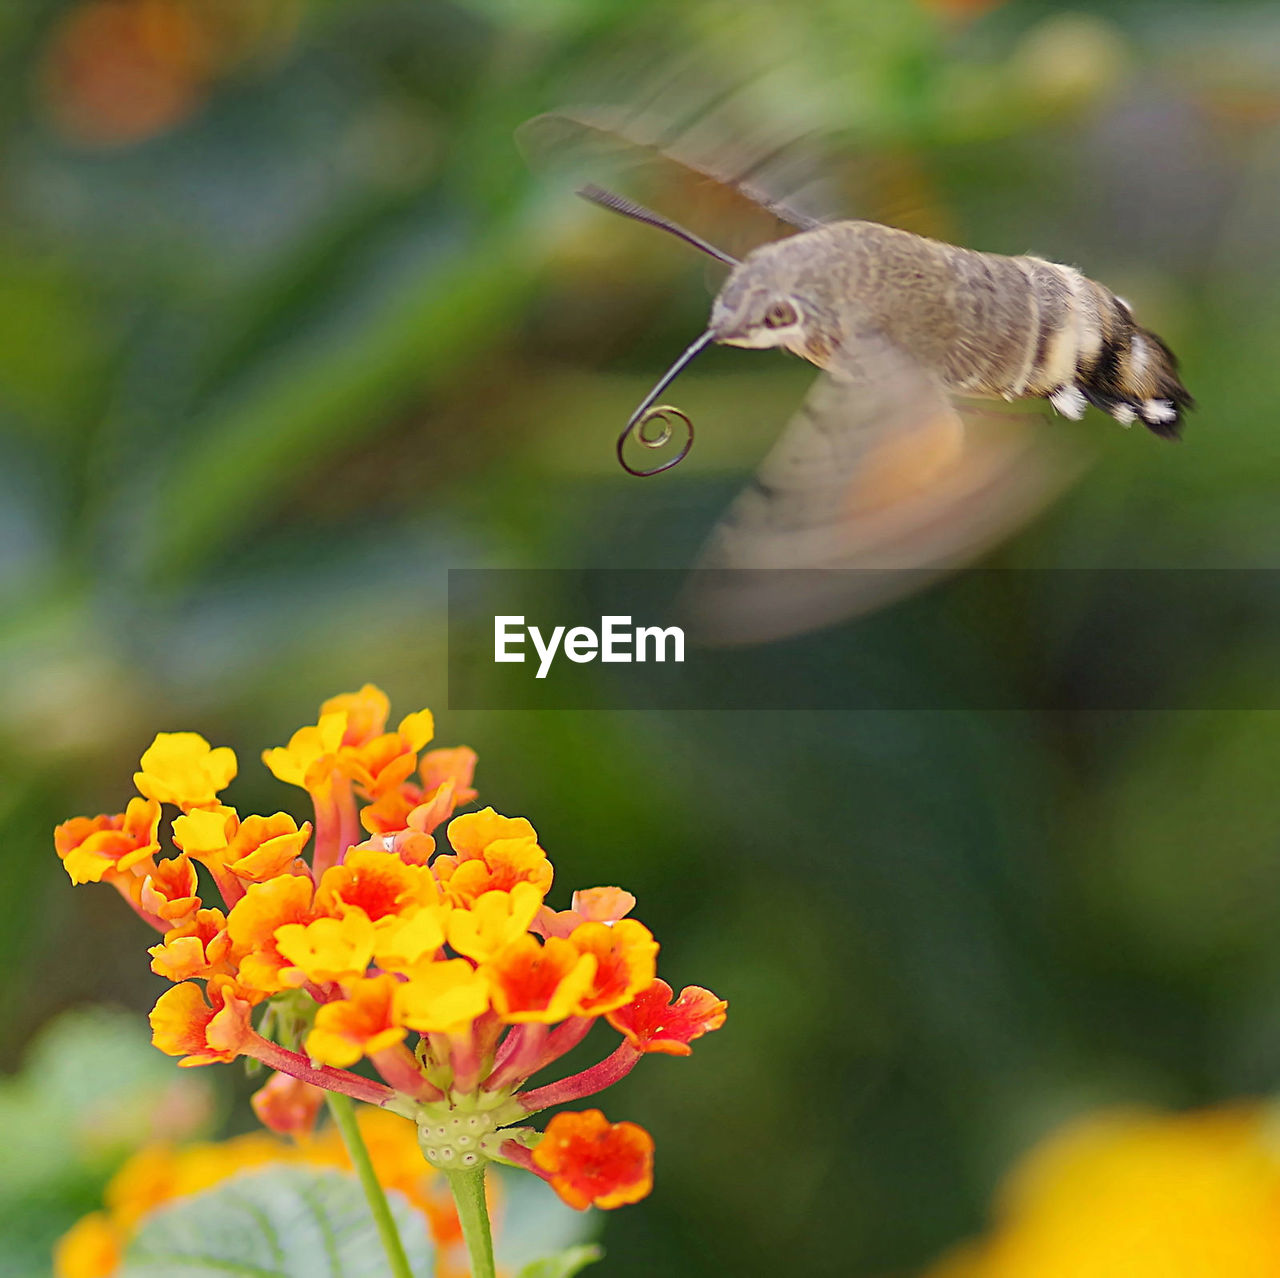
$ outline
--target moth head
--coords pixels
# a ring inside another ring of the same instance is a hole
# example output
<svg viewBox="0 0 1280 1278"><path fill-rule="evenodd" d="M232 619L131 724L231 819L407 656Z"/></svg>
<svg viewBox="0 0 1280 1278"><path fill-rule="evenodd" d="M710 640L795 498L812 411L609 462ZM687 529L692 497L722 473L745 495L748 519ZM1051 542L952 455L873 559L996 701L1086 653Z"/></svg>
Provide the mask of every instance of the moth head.
<svg viewBox="0 0 1280 1278"><path fill-rule="evenodd" d="M757 349L780 347L793 348L804 343L807 309L804 299L790 292L744 280L731 279L714 303L709 327L718 343Z"/></svg>
<svg viewBox="0 0 1280 1278"><path fill-rule="evenodd" d="M717 343L756 349L785 348L822 366L839 339L835 315L796 274L787 255L778 252L786 241L759 249L734 270L713 305L709 328Z"/></svg>

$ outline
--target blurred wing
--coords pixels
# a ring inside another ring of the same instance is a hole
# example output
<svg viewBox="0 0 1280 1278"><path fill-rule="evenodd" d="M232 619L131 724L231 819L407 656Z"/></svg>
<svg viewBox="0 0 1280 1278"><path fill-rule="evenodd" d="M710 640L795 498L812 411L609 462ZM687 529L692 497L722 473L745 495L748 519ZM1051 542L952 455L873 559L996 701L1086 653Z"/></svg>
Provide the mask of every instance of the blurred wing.
<svg viewBox="0 0 1280 1278"><path fill-rule="evenodd" d="M1082 468L1082 455L1050 436L1051 426L1040 416L958 404L931 375L877 333L847 344L815 385L752 481L714 530L686 587L683 605L691 635L707 643L757 643L796 635L870 610L921 587L942 572L971 560L1026 521L1070 483Z"/></svg>
<svg viewBox="0 0 1280 1278"><path fill-rule="evenodd" d="M533 167L563 165L605 185L618 181L674 218L726 246L736 254L793 231L813 229L835 214L834 203L818 175L822 165L814 147L802 136L782 130L766 131L732 123L720 109L677 121L652 109L599 108L555 112L530 119L517 130L517 144Z"/></svg>

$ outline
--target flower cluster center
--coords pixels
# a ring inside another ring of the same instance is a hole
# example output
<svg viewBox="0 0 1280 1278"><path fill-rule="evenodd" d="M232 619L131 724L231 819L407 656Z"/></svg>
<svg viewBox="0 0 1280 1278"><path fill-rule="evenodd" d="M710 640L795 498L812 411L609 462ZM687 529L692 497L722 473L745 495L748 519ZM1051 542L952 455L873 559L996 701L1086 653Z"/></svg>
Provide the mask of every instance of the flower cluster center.
<svg viewBox="0 0 1280 1278"><path fill-rule="evenodd" d="M453 1108L444 1102L421 1104L417 1116L419 1145L426 1160L435 1167L446 1172L475 1167L492 1156L503 1139L514 1133L507 1132L499 1134L499 1129L519 1119L525 1113L520 1106L508 1103L486 1109L465 1105Z"/></svg>

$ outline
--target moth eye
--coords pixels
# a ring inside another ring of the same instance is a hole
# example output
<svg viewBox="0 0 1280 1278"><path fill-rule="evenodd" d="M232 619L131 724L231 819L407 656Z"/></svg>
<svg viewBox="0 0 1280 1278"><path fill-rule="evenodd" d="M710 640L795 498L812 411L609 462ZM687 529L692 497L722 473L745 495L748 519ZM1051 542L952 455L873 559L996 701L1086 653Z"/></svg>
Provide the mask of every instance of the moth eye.
<svg viewBox="0 0 1280 1278"><path fill-rule="evenodd" d="M765 313L764 322L767 327L776 329L794 325L797 321L797 314L795 309L789 302L779 302L771 305Z"/></svg>

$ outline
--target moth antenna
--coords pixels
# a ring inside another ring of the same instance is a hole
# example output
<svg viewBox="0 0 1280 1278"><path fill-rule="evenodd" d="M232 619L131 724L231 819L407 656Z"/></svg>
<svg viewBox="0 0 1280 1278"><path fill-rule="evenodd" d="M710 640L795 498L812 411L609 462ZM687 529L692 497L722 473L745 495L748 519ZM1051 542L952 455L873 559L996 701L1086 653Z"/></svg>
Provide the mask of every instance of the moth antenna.
<svg viewBox="0 0 1280 1278"><path fill-rule="evenodd" d="M587 200L621 215L670 233L710 256L730 266L738 265L739 261L686 229L640 205L594 184L588 184L578 189L577 194Z"/></svg>

